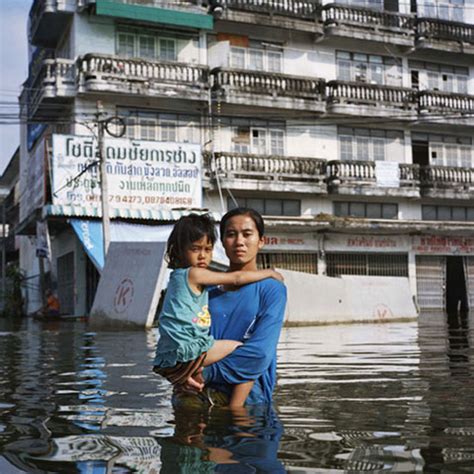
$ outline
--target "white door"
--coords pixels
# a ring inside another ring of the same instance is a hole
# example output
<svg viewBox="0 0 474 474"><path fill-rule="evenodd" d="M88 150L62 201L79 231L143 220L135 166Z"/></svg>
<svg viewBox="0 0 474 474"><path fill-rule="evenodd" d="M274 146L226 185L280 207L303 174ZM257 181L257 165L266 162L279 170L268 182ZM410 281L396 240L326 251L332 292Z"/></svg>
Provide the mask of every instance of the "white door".
<svg viewBox="0 0 474 474"><path fill-rule="evenodd" d="M446 258L442 256L416 256L417 293L417 301L421 310L445 310L445 293L446 271Z"/></svg>

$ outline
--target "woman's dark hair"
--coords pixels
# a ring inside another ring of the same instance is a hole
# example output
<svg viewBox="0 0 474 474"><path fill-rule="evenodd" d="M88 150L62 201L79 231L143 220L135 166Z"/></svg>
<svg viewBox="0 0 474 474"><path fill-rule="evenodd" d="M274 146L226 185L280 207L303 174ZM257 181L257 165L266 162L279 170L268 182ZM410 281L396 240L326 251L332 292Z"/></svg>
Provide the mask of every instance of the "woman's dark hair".
<svg viewBox="0 0 474 474"><path fill-rule="evenodd" d="M222 242L223 240L226 229L227 224L230 219L236 216L241 216L239 215L248 216L254 221L258 232L259 238L262 238L264 234L264 222L262 216L255 210L250 208L242 207L237 207L227 212L222 218L220 224L220 237Z"/></svg>
<svg viewBox="0 0 474 474"><path fill-rule="evenodd" d="M176 223L167 241L167 249L166 254L169 268L173 269L180 268L184 268L188 266L184 254L187 249L192 243L197 241L206 236L208 237L210 243L214 246L216 239L216 234L214 222L208 214L202 215L190 214L180 218Z"/></svg>

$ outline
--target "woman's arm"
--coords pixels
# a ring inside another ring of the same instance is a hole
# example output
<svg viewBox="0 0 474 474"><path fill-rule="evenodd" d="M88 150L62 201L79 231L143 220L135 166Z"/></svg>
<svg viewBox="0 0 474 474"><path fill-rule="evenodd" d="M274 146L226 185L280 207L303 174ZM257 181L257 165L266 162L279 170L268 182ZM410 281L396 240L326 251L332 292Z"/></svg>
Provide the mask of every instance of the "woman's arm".
<svg viewBox="0 0 474 474"><path fill-rule="evenodd" d="M239 408L244 406L245 402L253 387L254 383L253 381L251 382L247 382L237 385L233 387L232 393L229 405L230 408Z"/></svg>
<svg viewBox="0 0 474 474"><path fill-rule="evenodd" d="M224 359L204 369L206 383L210 382L234 385L256 380L270 365L274 357L284 317L286 302L286 288L279 284L271 284L263 296L259 315L256 321L251 337L241 346Z"/></svg>
<svg viewBox="0 0 474 474"><path fill-rule="evenodd" d="M273 278L280 281L283 281L283 276L279 273L272 269L268 269L253 271L218 272L213 271L203 268L192 267L189 271L188 276L189 283L194 286L199 285L205 286L214 285L223 285L240 286L259 281L269 278Z"/></svg>

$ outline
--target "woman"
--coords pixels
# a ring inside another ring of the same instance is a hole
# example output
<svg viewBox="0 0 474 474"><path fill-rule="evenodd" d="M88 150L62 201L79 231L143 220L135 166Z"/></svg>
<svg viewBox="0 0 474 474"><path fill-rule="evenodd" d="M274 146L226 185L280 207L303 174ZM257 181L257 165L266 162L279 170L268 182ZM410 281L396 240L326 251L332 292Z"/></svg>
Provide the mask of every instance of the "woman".
<svg viewBox="0 0 474 474"><path fill-rule="evenodd" d="M286 301L286 287L272 278L238 288L232 287L215 287L209 291L209 308L212 316L211 331L212 336L217 339L232 339L245 343L226 358L204 369L203 378L206 385L204 392L193 397L182 393L176 393L175 402L190 405L205 399L208 404L227 405L229 396L234 385L254 381L254 385L247 399L247 404L272 403L272 395L276 382L276 349L284 317ZM222 243L230 262L230 271L255 271L257 267L257 254L264 244L264 225L262 217L256 211L246 208L236 208L224 215L220 224L220 234Z"/></svg>

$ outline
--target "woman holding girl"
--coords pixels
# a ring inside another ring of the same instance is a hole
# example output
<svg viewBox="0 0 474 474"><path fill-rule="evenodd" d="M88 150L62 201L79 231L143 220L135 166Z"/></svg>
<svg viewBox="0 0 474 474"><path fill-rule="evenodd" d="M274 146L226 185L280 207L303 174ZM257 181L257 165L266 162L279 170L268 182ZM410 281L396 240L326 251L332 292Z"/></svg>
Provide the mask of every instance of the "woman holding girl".
<svg viewBox="0 0 474 474"><path fill-rule="evenodd" d="M209 217L192 214L180 219L174 227L167 244L167 257L172 271L159 321L160 338L158 342L154 364L154 371L163 376L176 385L186 385L200 391L203 385L193 378L201 367L208 367L222 360L243 344L242 339L213 338L209 333L211 319L208 307L208 286L219 285L234 288L271 278L282 281L281 275L273 270L238 270L222 273L211 271L207 268L211 264L213 247L216 240L214 224ZM229 395L229 405L233 407L243 406L253 386L253 380L248 380L234 384Z"/></svg>

